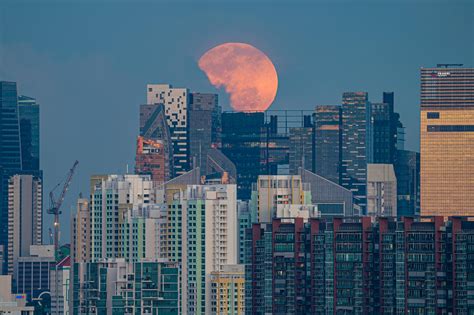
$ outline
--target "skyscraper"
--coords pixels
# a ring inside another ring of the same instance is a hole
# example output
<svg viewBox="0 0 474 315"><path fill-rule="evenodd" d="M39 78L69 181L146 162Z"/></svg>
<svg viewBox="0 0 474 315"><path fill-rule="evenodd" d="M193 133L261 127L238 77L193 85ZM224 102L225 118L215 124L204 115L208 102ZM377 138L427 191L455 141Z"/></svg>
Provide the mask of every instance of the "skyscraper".
<svg viewBox="0 0 474 315"><path fill-rule="evenodd" d="M15 82L10 82L0 81L0 244L7 250L8 238L8 193L9 179L11 175L15 174L21 170L21 153L20 130L17 97L17 88ZM5 262L1 262L3 267L3 273L7 272Z"/></svg>
<svg viewBox="0 0 474 315"><path fill-rule="evenodd" d="M166 84L147 84L147 104L163 104L164 106L166 119L170 132L170 137L173 144L173 166L175 170L175 175L183 174L190 169L188 122L188 114L190 99L190 94L187 88L174 88L170 85Z"/></svg>
<svg viewBox="0 0 474 315"><path fill-rule="evenodd" d="M312 170L313 160L313 130L312 126L308 126L304 127L296 127L290 128L289 133L289 174L294 175L298 173L298 169L302 167L309 170Z"/></svg>
<svg viewBox="0 0 474 315"><path fill-rule="evenodd" d="M463 215L474 215L474 148L474 68L468 68L439 65L435 68L421 68L421 153L420 165L421 189L421 214L450 216Z"/></svg>
<svg viewBox="0 0 474 315"><path fill-rule="evenodd" d="M320 105L315 107L314 118L314 159L313 172L337 184L340 184L341 170L341 152L342 154L341 146L342 126L341 128L342 121L341 106L335 105Z"/></svg>
<svg viewBox="0 0 474 315"><path fill-rule="evenodd" d="M225 265L238 263L238 232L236 184L216 184L196 185L183 181L179 183L166 183L166 194L168 209L168 229L166 233L168 247L167 251L168 259L180 263L183 271L182 282L183 297L182 304L188 314L211 314L212 305L211 273L223 271Z"/></svg>
<svg viewBox="0 0 474 315"><path fill-rule="evenodd" d="M135 174L144 175L150 175L152 180L156 183L163 183L171 178L170 173L169 154L164 141L147 139L140 136L137 139Z"/></svg>
<svg viewBox="0 0 474 315"><path fill-rule="evenodd" d="M372 148L372 134L370 121L371 113L371 107L368 98L367 92L347 92L343 94L342 117L342 158L341 185L353 192L356 199L356 203L361 207L363 215L365 213L366 203L366 191L367 165L373 153Z"/></svg>
<svg viewBox="0 0 474 315"><path fill-rule="evenodd" d="M20 130L21 146L22 168L23 171L39 171L40 167L39 157L40 151L40 139L39 116L40 106L36 103L36 99L26 96L19 96L18 99L19 116Z"/></svg>
<svg viewBox="0 0 474 315"><path fill-rule="evenodd" d="M373 141L373 156L370 157L369 162L374 163L391 164L393 156L392 152L394 149L394 138L392 132L393 131L392 124L392 115L389 104L385 103L371 103L371 122Z"/></svg>
<svg viewBox="0 0 474 315"><path fill-rule="evenodd" d="M16 276L18 264L18 258L24 256L28 256L30 252L30 245L42 245L42 184L41 179L30 175L15 175L10 178L9 185L9 208L8 231L8 273Z"/></svg>
<svg viewBox="0 0 474 315"><path fill-rule="evenodd" d="M396 178L397 178L397 216L414 216L419 215L420 207L420 154L417 152L405 150L397 150L394 166Z"/></svg>
<svg viewBox="0 0 474 315"><path fill-rule="evenodd" d="M237 170L237 183L238 199L250 199L252 184L256 182L262 168L260 159L261 149L261 136L264 125L264 113L251 113L238 112L234 113L222 113L222 152L234 163Z"/></svg>
<svg viewBox="0 0 474 315"><path fill-rule="evenodd" d="M372 217L374 219L381 216L390 217L397 216L397 179L395 175L394 169L392 164L367 164L367 215Z"/></svg>
<svg viewBox="0 0 474 315"><path fill-rule="evenodd" d="M220 122L221 110L218 104L218 94L202 93L191 93L188 113L189 137L189 149L191 161L195 163L193 167L199 166L202 170L206 170L207 154L208 150L212 147L218 147L220 132Z"/></svg>
<svg viewBox="0 0 474 315"><path fill-rule="evenodd" d="M137 174L149 174L152 172L158 172L163 176L164 180L168 180L174 176L173 157L173 147L165 113L165 108L163 104L154 104L150 105L140 105L140 137L137 141L136 170ZM159 143L160 149L159 155L153 147L153 143ZM142 144L146 144L144 142L150 143L145 150L145 148L140 146ZM155 166L153 161L155 158L161 160ZM145 160L150 160L149 165L145 165ZM157 180L161 180L158 175Z"/></svg>

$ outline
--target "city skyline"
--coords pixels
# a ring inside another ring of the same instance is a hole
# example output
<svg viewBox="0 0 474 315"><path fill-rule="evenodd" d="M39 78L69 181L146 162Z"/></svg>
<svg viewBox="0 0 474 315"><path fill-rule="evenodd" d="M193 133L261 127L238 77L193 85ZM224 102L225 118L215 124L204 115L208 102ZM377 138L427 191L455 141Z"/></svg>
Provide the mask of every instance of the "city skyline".
<svg viewBox="0 0 474 315"><path fill-rule="evenodd" d="M217 3L212 0L139 2L73 1L69 3L3 1L0 10L0 313L49 315L210 314L306 314L389 315L474 314L474 40L474 2L463 0L408 1L388 0L383 5L369 0L305 1L236 1Z"/></svg>
<svg viewBox="0 0 474 315"><path fill-rule="evenodd" d="M137 107L146 101L143 90L148 83L166 83L205 93L218 93L220 103L224 110L230 109L227 93L213 87L196 63L204 52L221 43L233 41L250 43L272 58L279 75L279 90L271 109L294 107L311 110L318 104L340 104L342 91L367 91L372 99L385 91L394 91L398 110L407 129L407 148L417 150L419 134L419 69L445 62L463 63L473 67L474 43L465 39L472 37L473 21L473 3L458 1L447 1L407 3L389 3L385 6L361 1L359 5L342 2L333 4L303 2L293 7L280 3L274 4L270 13L264 2L255 4L249 11L250 4L219 4L207 2L197 5L183 3L163 5L147 3L134 7L122 2L111 11L105 3L94 6L94 14L90 14L92 3L75 3L68 5L38 4L22 5L7 1L1 3L0 54L0 78L19 83L19 95L33 96L41 106L42 168L45 172L44 185L48 192L64 174L75 159L81 160L81 164L66 200L63 228L80 191L85 194L89 176L98 173L125 173L126 165L133 170L138 124L136 117ZM166 9L169 14L160 15L160 23L154 23L155 13ZM108 123L106 118L113 111L115 119ZM160 25L168 25L166 33L160 30Z"/></svg>

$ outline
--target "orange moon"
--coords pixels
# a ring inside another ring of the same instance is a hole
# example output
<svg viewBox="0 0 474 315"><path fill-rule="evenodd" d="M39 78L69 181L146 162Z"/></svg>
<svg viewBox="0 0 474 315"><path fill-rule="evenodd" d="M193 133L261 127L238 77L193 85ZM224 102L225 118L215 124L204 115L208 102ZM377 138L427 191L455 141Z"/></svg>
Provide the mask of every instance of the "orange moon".
<svg viewBox="0 0 474 315"><path fill-rule="evenodd" d="M278 78L276 70L271 60L261 51L253 46L243 43L224 43L209 50L200 58L198 64L201 70L205 72L211 84L218 88L223 87L230 96L231 107L236 111L246 112L265 111L271 105L275 98L278 87Z"/></svg>

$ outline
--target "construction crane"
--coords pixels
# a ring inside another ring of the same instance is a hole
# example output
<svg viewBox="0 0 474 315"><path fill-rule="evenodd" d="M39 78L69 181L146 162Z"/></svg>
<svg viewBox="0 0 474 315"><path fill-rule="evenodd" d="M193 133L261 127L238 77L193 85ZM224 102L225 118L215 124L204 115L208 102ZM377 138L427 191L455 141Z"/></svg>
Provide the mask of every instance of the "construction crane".
<svg viewBox="0 0 474 315"><path fill-rule="evenodd" d="M59 247L59 233L60 229L59 224L59 218L61 213L61 207L70 184L76 168L79 162L76 160L71 168L68 173L61 192L57 199L54 195L54 191L60 186L61 182L57 184L49 194L50 200L50 207L47 211L48 214L54 214L54 248L56 253Z"/></svg>

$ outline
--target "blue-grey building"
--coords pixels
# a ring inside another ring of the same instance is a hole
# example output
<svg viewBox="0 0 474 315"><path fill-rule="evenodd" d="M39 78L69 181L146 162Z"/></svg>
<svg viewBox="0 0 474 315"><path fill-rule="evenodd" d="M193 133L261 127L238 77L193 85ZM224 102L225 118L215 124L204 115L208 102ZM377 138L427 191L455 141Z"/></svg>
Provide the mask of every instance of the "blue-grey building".
<svg viewBox="0 0 474 315"><path fill-rule="evenodd" d="M19 115L20 131L21 147L22 169L24 171L39 171L40 167L40 118L40 106L36 103L36 99L26 96L18 96L18 103Z"/></svg>
<svg viewBox="0 0 474 315"><path fill-rule="evenodd" d="M366 201L366 191L367 165L370 161L373 154L373 136L370 122L371 116L371 106L368 100L368 93L364 92L343 92L342 117L342 154L341 185L346 188L352 191L357 203L361 208L363 213L365 213Z"/></svg>
<svg viewBox="0 0 474 315"><path fill-rule="evenodd" d="M397 180L397 216L415 216L420 214L420 154L417 152L406 150L397 150L394 166L395 173Z"/></svg>
<svg viewBox="0 0 474 315"><path fill-rule="evenodd" d="M341 170L341 125L342 123L341 106L337 105L317 105L314 114L314 136L313 159L313 172L337 184L340 184Z"/></svg>
<svg viewBox="0 0 474 315"><path fill-rule="evenodd" d="M17 87L15 82L0 81L0 244L7 250L8 238L8 183L10 176L21 171L21 155L20 132L17 93ZM6 264L2 260L2 273L6 274Z"/></svg>

